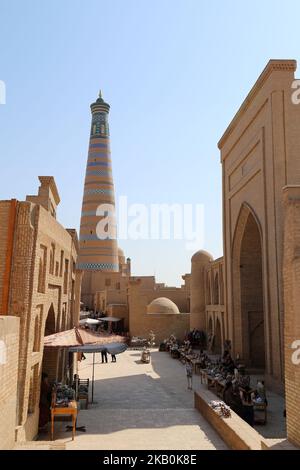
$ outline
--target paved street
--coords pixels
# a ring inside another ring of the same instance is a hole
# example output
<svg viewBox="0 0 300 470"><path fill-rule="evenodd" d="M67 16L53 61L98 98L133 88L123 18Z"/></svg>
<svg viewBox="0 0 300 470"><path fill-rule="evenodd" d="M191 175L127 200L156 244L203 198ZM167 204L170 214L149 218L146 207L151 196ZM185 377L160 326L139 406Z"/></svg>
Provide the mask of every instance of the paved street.
<svg viewBox="0 0 300 470"><path fill-rule="evenodd" d="M195 449L226 449L226 446L211 427L193 407L193 392L187 390L186 385L185 369L179 361L171 359L169 354L152 351L152 364L141 364L140 359L140 352L132 350L117 356L117 363L99 364L100 360L99 353L97 357L98 363L95 369L95 399L98 403L93 405L87 410L81 410L79 414L78 425L86 425L87 433L77 432L75 441L71 441L70 434L64 431L66 423L59 422L55 424L56 439L52 444L41 440L35 443L35 449L48 447L72 449L103 449L109 450L120 449ZM92 356L87 354L87 359L80 364L80 378L92 378ZM195 377L195 389L199 384L199 378Z"/></svg>

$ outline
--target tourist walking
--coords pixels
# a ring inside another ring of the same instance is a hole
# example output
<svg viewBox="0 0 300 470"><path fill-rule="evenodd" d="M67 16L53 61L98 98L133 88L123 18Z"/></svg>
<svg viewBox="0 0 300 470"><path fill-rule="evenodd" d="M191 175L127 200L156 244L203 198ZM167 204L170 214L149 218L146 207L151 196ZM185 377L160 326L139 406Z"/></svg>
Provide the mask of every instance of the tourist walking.
<svg viewBox="0 0 300 470"><path fill-rule="evenodd" d="M102 363L106 362L105 363L109 362L108 361L107 352L107 349L103 349L101 352L101 355Z"/></svg>
<svg viewBox="0 0 300 470"><path fill-rule="evenodd" d="M192 382L193 372L193 368L191 363L187 361L186 364L186 368L187 384L187 388L190 390L192 390Z"/></svg>
<svg viewBox="0 0 300 470"><path fill-rule="evenodd" d="M111 358L112 358L111 362L116 362L116 355L115 354L111 354Z"/></svg>

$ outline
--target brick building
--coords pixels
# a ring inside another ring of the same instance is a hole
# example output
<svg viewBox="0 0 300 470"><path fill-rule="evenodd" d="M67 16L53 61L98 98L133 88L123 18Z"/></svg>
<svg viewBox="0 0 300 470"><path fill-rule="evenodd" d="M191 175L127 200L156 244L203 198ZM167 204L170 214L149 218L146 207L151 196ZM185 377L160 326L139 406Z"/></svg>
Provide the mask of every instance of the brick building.
<svg viewBox="0 0 300 470"><path fill-rule="evenodd" d="M56 210L60 200L53 177L40 177L40 188L37 196L27 196L26 201L9 200L0 202L0 315L18 317L20 325L17 366L18 370L17 401L16 411L10 416L15 420L16 440L30 440L36 436L38 428L40 384L42 371L48 373L50 380L64 380L72 371L73 362L64 351L47 352L43 347L43 336L71 328L79 322L81 274L76 268L78 245L76 230L65 230L56 219ZM4 405L0 400L0 410ZM16 363L14 359L12 370Z"/></svg>
<svg viewBox="0 0 300 470"><path fill-rule="evenodd" d="M191 292L191 324L206 328L214 352L221 353L226 342L231 345L233 355L241 357L248 367L264 373L268 386L286 395L288 439L300 446L300 359L298 360L300 345L300 329L298 306L300 298L299 265L300 237L300 189L300 107L294 99L296 62L292 60L270 60L225 132L218 145L221 152L223 197L223 235L224 257L214 261L206 252L198 252L192 259Z"/></svg>

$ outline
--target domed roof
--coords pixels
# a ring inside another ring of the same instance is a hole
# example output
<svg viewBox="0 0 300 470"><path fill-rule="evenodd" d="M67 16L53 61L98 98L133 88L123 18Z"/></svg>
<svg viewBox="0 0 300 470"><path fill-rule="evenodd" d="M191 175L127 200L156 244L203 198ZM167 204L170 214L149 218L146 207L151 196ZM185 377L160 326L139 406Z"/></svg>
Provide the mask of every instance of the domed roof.
<svg viewBox="0 0 300 470"><path fill-rule="evenodd" d="M193 263L205 263L205 264L211 261L213 261L213 257L211 254L204 250L199 250L192 256L191 261Z"/></svg>
<svg viewBox="0 0 300 470"><path fill-rule="evenodd" d="M118 249L118 257L119 263L125 263L125 256L123 251L119 246Z"/></svg>
<svg viewBox="0 0 300 470"><path fill-rule="evenodd" d="M109 112L110 106L108 103L106 103L102 97L102 93L100 89L99 96L95 102L91 104L91 108L92 112L95 110L99 110Z"/></svg>
<svg viewBox="0 0 300 470"><path fill-rule="evenodd" d="M161 297L153 300L147 307L147 313L152 314L180 314L179 310L177 306L174 302L169 299L165 297Z"/></svg>

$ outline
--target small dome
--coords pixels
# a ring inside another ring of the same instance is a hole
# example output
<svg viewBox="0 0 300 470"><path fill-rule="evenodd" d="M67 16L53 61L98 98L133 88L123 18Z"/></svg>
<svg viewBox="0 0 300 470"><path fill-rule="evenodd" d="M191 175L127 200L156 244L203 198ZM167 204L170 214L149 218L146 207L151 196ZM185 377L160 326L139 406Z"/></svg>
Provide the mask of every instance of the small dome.
<svg viewBox="0 0 300 470"><path fill-rule="evenodd" d="M125 256L123 251L119 246L118 250L118 254L119 262L126 264L125 263Z"/></svg>
<svg viewBox="0 0 300 470"><path fill-rule="evenodd" d="M193 263L201 263L206 264L212 261L213 261L213 257L211 254L204 250L199 250L192 256L191 261Z"/></svg>
<svg viewBox="0 0 300 470"><path fill-rule="evenodd" d="M174 302L169 299L164 297L160 297L153 300L147 307L147 313L150 314L180 314L179 310L177 306Z"/></svg>

